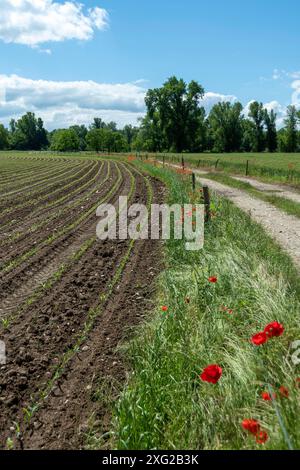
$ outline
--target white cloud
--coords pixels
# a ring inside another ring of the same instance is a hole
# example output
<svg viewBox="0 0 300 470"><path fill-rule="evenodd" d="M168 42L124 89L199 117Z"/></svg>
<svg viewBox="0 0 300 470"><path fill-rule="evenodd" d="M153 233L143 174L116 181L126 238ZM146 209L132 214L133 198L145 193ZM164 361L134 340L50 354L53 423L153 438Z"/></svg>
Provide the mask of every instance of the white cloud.
<svg viewBox="0 0 300 470"><path fill-rule="evenodd" d="M300 107L300 80L294 80L291 85L292 89L294 90L292 96L292 104L296 106L297 108Z"/></svg>
<svg viewBox="0 0 300 470"><path fill-rule="evenodd" d="M83 5L72 0L61 3L51 0L0 0L0 39L6 43L15 43L25 45L32 47L37 47L41 44L51 42L58 42L70 39L84 40L88 40L92 38L95 30L102 30L107 26L108 20L107 10L97 7L84 10Z"/></svg>
<svg viewBox="0 0 300 470"><path fill-rule="evenodd" d="M294 71L290 72L283 69L282 70L276 69L274 69L272 77L273 80L283 80L287 78L298 79L300 79L300 71Z"/></svg>
<svg viewBox="0 0 300 470"><path fill-rule="evenodd" d="M128 123L136 124L138 118L144 116L145 110L144 98L146 93L145 80L138 80L133 83L115 84L108 84L91 81L72 81L66 82L60 81L34 80L21 77L17 75L0 75L0 121L7 125L11 117L16 118L28 111L32 111L43 118L48 129L52 129L60 127L67 127L74 124L90 123L94 117L98 116L107 121L114 120L120 127ZM221 101L236 102L236 96L207 92L201 102L208 113L214 104Z"/></svg>
<svg viewBox="0 0 300 470"><path fill-rule="evenodd" d="M281 73L278 69L274 69L272 77L275 80L279 80L281 77Z"/></svg>
<svg viewBox="0 0 300 470"><path fill-rule="evenodd" d="M218 93L210 92L206 92L202 100L200 100L200 104L204 107L207 113L209 113L213 106L219 102L228 102L233 103L238 100L236 99L238 98L233 95L226 95Z"/></svg>
<svg viewBox="0 0 300 470"><path fill-rule="evenodd" d="M121 126L127 123L136 123L138 117L142 117L145 110L144 99L146 90L134 83L116 84L105 84L92 81L74 81L70 82L39 80L33 80L14 75L0 75L0 120L7 124L12 117L16 118L28 111L33 111L44 119L48 129L80 123L89 123L96 115L106 120L114 120Z"/></svg>
<svg viewBox="0 0 300 470"><path fill-rule="evenodd" d="M67 127L74 124L89 124L96 115L107 121L115 120L121 128L128 123L137 125L137 120L145 114L144 98L147 90L146 80L138 80L132 83L114 84L101 83L93 81L64 81L34 80L14 75L0 75L0 122L8 125L10 118L18 118L27 111L31 111L42 117L49 130L60 127ZM211 92L207 92L200 102L208 114L215 103L228 101L232 103L237 101L237 96ZM265 108L269 110L273 109L277 114L277 124L280 128L286 115L286 107L275 100L264 104ZM293 93L291 103L300 108L300 79L292 82ZM243 113L247 117L251 100L244 108Z"/></svg>

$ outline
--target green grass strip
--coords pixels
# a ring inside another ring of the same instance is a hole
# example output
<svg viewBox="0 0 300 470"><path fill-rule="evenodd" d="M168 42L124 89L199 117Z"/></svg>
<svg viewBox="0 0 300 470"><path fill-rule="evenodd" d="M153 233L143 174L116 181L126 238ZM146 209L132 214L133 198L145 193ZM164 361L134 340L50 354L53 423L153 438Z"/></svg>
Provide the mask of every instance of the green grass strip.
<svg viewBox="0 0 300 470"><path fill-rule="evenodd" d="M299 367L291 361L290 343L300 338L299 320L300 300L299 276L291 260L258 224L227 200L214 197L212 202L217 215L206 227L204 248L198 252L186 252L183 240L170 240L165 245L166 268L158 280L159 291L155 310L151 319L137 329L135 337L125 348L127 359L131 363L132 374L115 407L112 431L112 446L118 449L215 449L261 449L254 437L243 431L241 424L243 419L257 419L270 436L263 449L288 449L288 444L282 430L286 428L292 447L300 448L300 430L298 424L300 409L300 391L295 382L300 375ZM172 171L146 166L153 176L162 178L169 187L169 203L189 202L190 185ZM251 344L250 338L272 321L280 321L286 329L282 337L273 339L259 348ZM219 364L223 369L223 376L217 385L202 382L198 376L208 364ZM273 403L262 400L261 392L267 391L267 383L276 391L276 410ZM283 384L289 391L289 398L282 397L279 388ZM208 282L209 276L217 276L218 281L215 285ZM168 305L168 313L161 312L161 305ZM278 419L277 410L282 418L282 424Z"/></svg>

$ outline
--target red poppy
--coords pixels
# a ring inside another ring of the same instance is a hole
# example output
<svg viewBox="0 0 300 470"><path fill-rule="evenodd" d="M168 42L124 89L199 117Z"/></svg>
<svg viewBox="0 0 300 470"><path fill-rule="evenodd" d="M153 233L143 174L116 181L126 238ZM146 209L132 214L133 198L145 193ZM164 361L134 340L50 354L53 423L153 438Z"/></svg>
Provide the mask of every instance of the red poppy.
<svg viewBox="0 0 300 470"><path fill-rule="evenodd" d="M296 378L295 383L296 381L296 387L299 388L300 386L300 378Z"/></svg>
<svg viewBox="0 0 300 470"><path fill-rule="evenodd" d="M269 438L269 437L266 431L261 431L257 433L256 438L256 442L259 444L265 444Z"/></svg>
<svg viewBox="0 0 300 470"><path fill-rule="evenodd" d="M168 307L166 306L162 306L161 308L163 312L167 312L168 311Z"/></svg>
<svg viewBox="0 0 300 470"><path fill-rule="evenodd" d="M213 364L214 365L210 365L205 368L200 376L200 377L202 381L210 383L215 384L218 382L222 375L222 369L219 365Z"/></svg>
<svg viewBox="0 0 300 470"><path fill-rule="evenodd" d="M282 397L288 398L289 396L289 391L286 387L282 386L280 386L279 391Z"/></svg>
<svg viewBox="0 0 300 470"><path fill-rule="evenodd" d="M246 419L242 421L242 427L249 432L254 435L258 435L257 434L260 430L260 425L258 421L253 419Z"/></svg>
<svg viewBox="0 0 300 470"><path fill-rule="evenodd" d="M267 401L271 401L272 399L271 395L267 392L262 392L262 394L261 395L263 400Z"/></svg>
<svg viewBox="0 0 300 470"><path fill-rule="evenodd" d="M266 343L268 339L266 333L264 332L260 332L252 337L251 341L254 345L259 346Z"/></svg>
<svg viewBox="0 0 300 470"><path fill-rule="evenodd" d="M282 335L284 331L284 329L283 325L277 322L273 322L269 324L268 324L265 329L264 331L266 334L268 338L278 337Z"/></svg>
<svg viewBox="0 0 300 470"><path fill-rule="evenodd" d="M228 308L229 307L223 306L221 306L221 310L230 314L233 314L233 310Z"/></svg>
<svg viewBox="0 0 300 470"><path fill-rule="evenodd" d="M208 281L211 283L217 283L218 279L216 276L212 276L210 277L209 277Z"/></svg>

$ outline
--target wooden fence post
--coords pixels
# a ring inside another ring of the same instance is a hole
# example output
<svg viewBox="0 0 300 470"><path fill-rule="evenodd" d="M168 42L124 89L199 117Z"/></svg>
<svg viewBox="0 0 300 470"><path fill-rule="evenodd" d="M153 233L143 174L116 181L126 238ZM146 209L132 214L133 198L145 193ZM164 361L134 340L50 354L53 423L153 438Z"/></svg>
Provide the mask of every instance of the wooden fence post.
<svg viewBox="0 0 300 470"><path fill-rule="evenodd" d="M246 167L246 176L250 175L249 174L249 160L247 160Z"/></svg>
<svg viewBox="0 0 300 470"><path fill-rule="evenodd" d="M195 193L196 187L196 177L194 171L192 174L192 184L193 190Z"/></svg>
<svg viewBox="0 0 300 470"><path fill-rule="evenodd" d="M210 210L210 197L209 190L208 186L203 186L203 193L205 209L205 221L207 222L209 221L211 217Z"/></svg>
<svg viewBox="0 0 300 470"><path fill-rule="evenodd" d="M165 155L163 155L163 167L165 167Z"/></svg>
<svg viewBox="0 0 300 470"><path fill-rule="evenodd" d="M219 160L218 158L215 164L215 169L217 169L219 161Z"/></svg>
<svg viewBox="0 0 300 470"><path fill-rule="evenodd" d="M182 162L182 170L186 169L185 168L184 156L183 158L183 155L181 160Z"/></svg>

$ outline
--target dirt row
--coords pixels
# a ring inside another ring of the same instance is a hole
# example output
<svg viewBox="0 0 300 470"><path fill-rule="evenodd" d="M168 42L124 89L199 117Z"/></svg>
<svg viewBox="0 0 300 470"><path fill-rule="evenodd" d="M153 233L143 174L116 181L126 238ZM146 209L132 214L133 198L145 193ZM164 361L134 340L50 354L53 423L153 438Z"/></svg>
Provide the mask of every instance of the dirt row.
<svg viewBox="0 0 300 470"><path fill-rule="evenodd" d="M130 241L112 241L100 242L96 238L77 263L73 263L61 279L38 300L25 309L0 335L7 347L8 363L1 367L0 392L0 425L1 447L5 448L12 441L15 448L76 448L84 446L86 423L90 416L98 415L98 431L102 432L107 422L107 411L105 406L93 401L91 395L96 384L104 377L109 380L112 375L118 380L124 379L125 369L116 352L117 345L127 334L127 327L137 323L148 307L152 281L160 265L155 261L155 269L152 265L154 257L161 258L158 253L160 246L159 242L136 242L121 279L112 294L102 306L101 315L95 319L95 324L81 346L79 354L75 354L47 392L47 399L39 394L51 383L56 367L77 340L91 314L99 303L101 293L106 292L128 250ZM145 178L136 173L134 169L128 170L121 164L122 182L110 196L108 201L116 202L119 195L129 194L132 183L130 172L134 175L136 184L132 202L146 202L149 196ZM86 241L95 232L96 218L94 214L80 233ZM157 202L163 198L163 188L156 181L151 180ZM69 238L64 250L77 251L76 238ZM52 259L58 267L62 260L61 252ZM16 286L20 286L23 277L17 276ZM9 292L8 298L13 296L13 291ZM111 181L106 191L113 185ZM41 407L35 409L37 402ZM10 280L14 282L15 275Z"/></svg>
<svg viewBox="0 0 300 470"><path fill-rule="evenodd" d="M88 169L94 167L96 162L88 162L83 166L73 168L67 167L67 169L63 171L54 171L53 176L47 180L47 185L45 182L34 185L30 188L35 188L27 193L19 188L16 194L14 190L9 197L1 195L0 218L1 225L10 219L12 212L17 218L17 210L21 210L33 204L37 207L42 204L47 202L52 196L56 194L68 184L70 184L77 179L84 175Z"/></svg>
<svg viewBox="0 0 300 470"><path fill-rule="evenodd" d="M47 201L39 199L39 204L35 204L35 199L30 203L26 204L21 213L21 217L10 220L3 224L0 230L1 245L7 240L15 234L19 235L20 233L28 231L28 227L35 228L39 221L43 221L47 218L52 216L56 211L57 215L61 207L67 209L69 204L73 204L84 193L88 195L88 189L94 187L98 184L101 184L101 172L104 165L104 161L92 167L86 172L78 178L74 179L71 183L69 182L54 192L47 195ZM35 205L35 208L31 205Z"/></svg>
<svg viewBox="0 0 300 470"><path fill-rule="evenodd" d="M46 159L42 160L34 160L27 158L20 158L16 159L11 156L1 156L0 175L0 183L4 183L6 179L15 181L19 178L23 178L31 174L33 170L39 172L43 169L45 169L45 163ZM54 164L58 160L53 160ZM59 165L63 164L60 160Z"/></svg>
<svg viewBox="0 0 300 470"><path fill-rule="evenodd" d="M72 190L73 196L69 200L67 191L57 194L48 200L48 209L44 210L45 205L39 206L36 213L33 206L24 208L21 212L21 216L13 214L13 218L17 218L22 223L17 225L13 230L6 230L0 234L0 245L2 249L0 255L0 266L7 261L22 253L21 245L25 248L34 244L37 246L40 241L45 238L45 234L49 236L58 231L64 225L70 224L83 210L92 205L93 200L93 196L98 197L101 187L102 172L99 172L100 168L104 168L98 163L97 166L92 168L93 172L88 172L88 180L75 181ZM108 166L106 163L103 174L107 173ZM63 201L59 202L63 194L65 197ZM88 193L94 189L95 195ZM77 189L78 187L79 191L74 194L73 190ZM94 176L98 176L95 182L93 180ZM85 186L82 194L80 188ZM77 200L81 207L78 208ZM84 184L88 182L88 187ZM90 180L92 184L90 187Z"/></svg>
<svg viewBox="0 0 300 470"><path fill-rule="evenodd" d="M34 188L38 188L42 186L50 185L52 180L55 182L60 175L68 174L68 173L76 171L76 168L83 167L77 162L73 166L71 163L67 163L56 165L52 163L49 168L47 167L40 172L33 172L24 179L17 181L17 184L14 184L14 180L9 182L3 186L1 184L1 197L14 198L21 197L21 195L25 195L27 193L33 193Z"/></svg>
<svg viewBox="0 0 300 470"><path fill-rule="evenodd" d="M110 176L104 184L99 187L99 191L91 198L73 212L73 217L77 218L84 216L84 220L69 230L58 236L50 243L44 240L52 233L46 232L43 227L35 234L36 240L43 239L41 243L36 242L34 246L36 252L26 260L8 272L2 272L2 277L0 283L0 314L4 317L17 307L17 303L29 297L39 285L47 281L70 256L84 243L92 236L95 235L95 210L87 217L85 217L86 212L93 206L101 202L112 187L117 184L115 191L122 188L127 177L126 170L121 166L121 177L118 183L118 171L114 163ZM20 256L29 252L32 248L32 240L29 242L29 237L23 240L15 249L14 256ZM54 233L56 233L56 227L53 225ZM62 217L62 225L65 219Z"/></svg>

